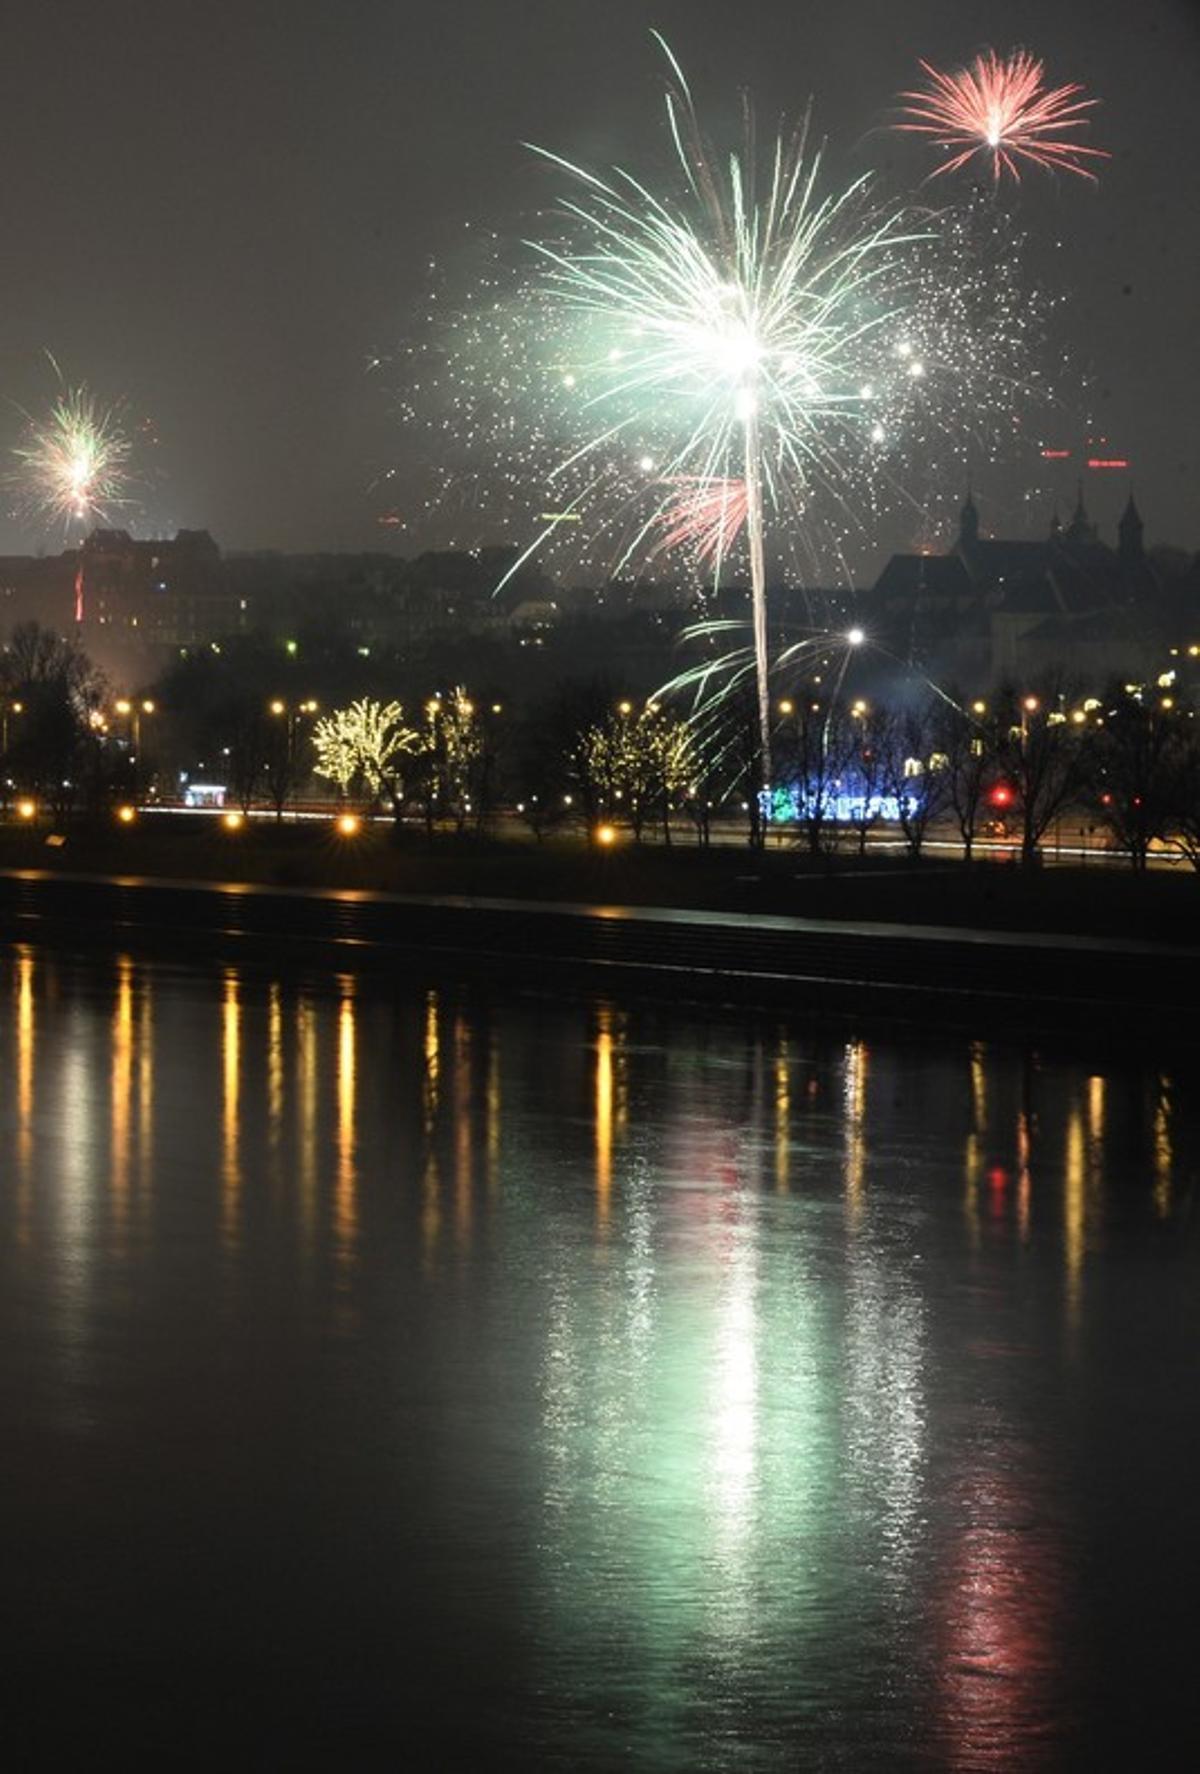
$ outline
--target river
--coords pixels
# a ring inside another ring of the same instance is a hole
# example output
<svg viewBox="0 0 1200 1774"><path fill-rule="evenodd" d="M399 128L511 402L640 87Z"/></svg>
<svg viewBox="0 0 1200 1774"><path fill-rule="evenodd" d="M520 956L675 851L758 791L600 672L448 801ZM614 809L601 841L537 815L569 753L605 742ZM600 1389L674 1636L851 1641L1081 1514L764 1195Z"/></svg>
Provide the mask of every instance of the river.
<svg viewBox="0 0 1200 1774"><path fill-rule="evenodd" d="M27 1766L116 1747L125 1759L364 1767L1007 1769L1187 1765L1194 1759L1200 1310L1195 1080L1178 1064L909 1032L821 1031L771 1016L466 985L76 956L24 947L0 960L0 1397L3 1409L10 1746Z"/></svg>

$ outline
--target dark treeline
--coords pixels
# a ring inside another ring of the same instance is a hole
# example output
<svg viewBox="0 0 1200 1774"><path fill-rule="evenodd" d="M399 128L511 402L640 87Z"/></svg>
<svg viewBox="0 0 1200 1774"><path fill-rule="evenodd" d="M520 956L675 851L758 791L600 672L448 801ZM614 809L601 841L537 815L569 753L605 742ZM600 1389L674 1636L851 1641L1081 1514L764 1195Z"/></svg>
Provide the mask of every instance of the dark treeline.
<svg viewBox="0 0 1200 1774"><path fill-rule="evenodd" d="M1030 863L1062 815L1081 814L1141 870L1155 845L1169 845L1200 869L1200 736L1192 709L1153 688L1115 683L1092 695L1059 670L976 701L901 677L875 683L870 698L808 679L779 683L774 701L770 797L762 794L757 714L749 684L710 701L699 715L688 701L630 695L601 670L565 676L539 693L515 701L499 678L460 684L425 655L419 670L385 650L363 651L346 632L295 643L264 634L239 635L185 654L135 694L118 698L79 648L33 623L16 629L0 657L3 787L6 806L33 802L56 820L104 816L129 799L150 795L166 801L199 778L223 786L230 804L271 806L279 816L298 800L323 799L385 808L434 830L484 831L501 809L520 816L539 839L556 830L620 827L638 841L655 836L668 843L688 829L705 846L716 820L740 822L750 845L761 845L773 823L814 854L867 847L872 832L888 827L919 858L932 830L954 835L970 860L980 839L1000 825Z"/></svg>

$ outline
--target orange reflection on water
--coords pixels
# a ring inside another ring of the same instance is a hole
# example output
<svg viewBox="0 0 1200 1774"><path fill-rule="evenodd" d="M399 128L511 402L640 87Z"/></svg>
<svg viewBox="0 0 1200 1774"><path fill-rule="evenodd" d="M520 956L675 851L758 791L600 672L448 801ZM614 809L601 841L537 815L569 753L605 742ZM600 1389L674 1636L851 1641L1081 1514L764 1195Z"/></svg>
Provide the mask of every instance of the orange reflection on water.
<svg viewBox="0 0 1200 1774"><path fill-rule="evenodd" d="M128 1220L130 1190L131 1130L134 1054L133 964L129 956L121 955L116 963L118 972L111 1040L112 1062L111 1097L111 1178L114 1227L119 1236L125 1231Z"/></svg>
<svg viewBox="0 0 1200 1774"><path fill-rule="evenodd" d="M222 1117L221 1224L222 1240L228 1249L237 1245L241 1187L239 1137L241 1039L241 1022L240 985L236 971L231 968L225 971L222 1004L222 1072L223 1084Z"/></svg>
<svg viewBox="0 0 1200 1774"><path fill-rule="evenodd" d="M1153 1196L1156 1213L1161 1218L1169 1218L1172 1202L1172 1181L1174 1156L1169 1103L1170 1079L1162 1074L1157 1081L1158 1091L1153 1120Z"/></svg>
<svg viewBox="0 0 1200 1774"><path fill-rule="evenodd" d="M972 1042L969 1059L972 1129L980 1133L986 1131L988 1101L987 1097L986 1048L982 1042Z"/></svg>
<svg viewBox="0 0 1200 1774"><path fill-rule="evenodd" d="M486 1184L489 1197L493 1196L498 1188L500 1172L500 1146L502 1101L499 1036L493 1028L489 1033L485 1095L485 1126Z"/></svg>
<svg viewBox="0 0 1200 1774"><path fill-rule="evenodd" d="M457 1241L460 1249L469 1245L473 1214L473 1193L471 1029L461 1012L455 1016L454 1033L455 1180L455 1220Z"/></svg>
<svg viewBox="0 0 1200 1774"><path fill-rule="evenodd" d="M342 1263L353 1262L358 1226L355 1116L356 1112L357 1069L354 982L348 975L339 980L341 991L338 1015L336 1089L337 1098L336 1169L334 1199L334 1223L339 1259Z"/></svg>
<svg viewBox="0 0 1200 1774"><path fill-rule="evenodd" d="M1086 1205L1085 1132L1082 1112L1078 1101L1074 1101L1069 1112L1066 1135L1063 1206L1067 1310L1072 1324L1077 1323L1081 1304L1083 1262L1086 1249Z"/></svg>
<svg viewBox="0 0 1200 1774"><path fill-rule="evenodd" d="M153 1156L154 1102L154 1055L152 994L149 979L142 975L137 1025L138 1119L138 1185L143 1201L150 1186Z"/></svg>
<svg viewBox="0 0 1200 1774"><path fill-rule="evenodd" d="M306 995L299 999L296 1009L296 1056L297 1078L296 1106L300 1216L304 1249L308 1255L312 1252L316 1221L318 1118L316 1018L314 1006Z"/></svg>
<svg viewBox="0 0 1200 1774"><path fill-rule="evenodd" d="M436 990L430 989L426 995L424 1029L423 1125L427 1146L422 1178L422 1206L421 1221L423 1254L426 1270L430 1270L438 1241L441 1223L440 1176L433 1136L440 1099L440 1070L439 996Z"/></svg>
<svg viewBox="0 0 1200 1774"><path fill-rule="evenodd" d="M781 1037L774 1070L775 1094L775 1184L777 1192L785 1193L789 1190L791 1142L790 1133L791 1092L788 1044L785 1037Z"/></svg>
<svg viewBox="0 0 1200 1774"><path fill-rule="evenodd" d="M280 984L276 981L270 984L268 1000L267 1072L268 1138L272 1153L277 1153L281 1140L285 1082L282 996Z"/></svg>
<svg viewBox="0 0 1200 1774"><path fill-rule="evenodd" d="M440 1053L438 993L431 989L427 994L426 1001L424 1033L424 1129L427 1136L432 1133L440 1101Z"/></svg>
<svg viewBox="0 0 1200 1774"><path fill-rule="evenodd" d="M1031 1185L1031 1164L1032 1144L1030 1120L1028 1111L1023 1108L1018 1112L1017 1127L1017 1153L1018 1175L1017 1206L1018 1229L1022 1242L1028 1243L1030 1232Z"/></svg>
<svg viewBox="0 0 1200 1774"><path fill-rule="evenodd" d="M32 1184L32 1164L34 1136L35 1022L34 979L35 960L31 950L21 945L17 951L15 972L17 1059L17 1199L16 1232L19 1243L26 1243L31 1232Z"/></svg>

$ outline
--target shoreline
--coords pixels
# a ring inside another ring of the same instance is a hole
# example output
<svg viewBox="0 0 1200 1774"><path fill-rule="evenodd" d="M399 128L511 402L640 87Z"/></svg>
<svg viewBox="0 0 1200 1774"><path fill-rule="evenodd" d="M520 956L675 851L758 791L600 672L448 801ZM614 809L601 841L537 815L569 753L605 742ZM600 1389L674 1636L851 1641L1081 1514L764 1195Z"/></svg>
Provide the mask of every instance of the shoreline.
<svg viewBox="0 0 1200 1774"><path fill-rule="evenodd" d="M1120 1016L1126 1038L1149 1039L1168 1021L1174 1038L1200 998L1200 947L1093 937L619 904L529 900L498 896L393 893L361 888L301 887L130 874L69 873L33 868L0 870L0 934L6 942L39 942L54 946L127 946L192 958L270 951L328 966L411 969L428 961L492 977L528 979L535 967L540 985L601 986L619 981L672 998L778 1007L813 1016L854 1012L895 1020L1043 1030L1094 1028L1105 1017Z"/></svg>

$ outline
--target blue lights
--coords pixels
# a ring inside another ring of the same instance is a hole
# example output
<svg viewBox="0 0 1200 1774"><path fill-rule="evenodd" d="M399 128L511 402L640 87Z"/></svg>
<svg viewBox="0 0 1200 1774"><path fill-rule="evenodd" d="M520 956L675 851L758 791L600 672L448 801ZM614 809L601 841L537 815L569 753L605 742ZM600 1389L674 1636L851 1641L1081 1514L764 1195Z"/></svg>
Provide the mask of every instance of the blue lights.
<svg viewBox="0 0 1200 1774"><path fill-rule="evenodd" d="M919 811L920 799L916 794L904 795L902 807L900 796L855 789L841 782L834 782L819 791L800 784L782 785L760 793L760 801L766 821L773 824L799 823L819 815L825 821L854 825L882 820L895 823Z"/></svg>

